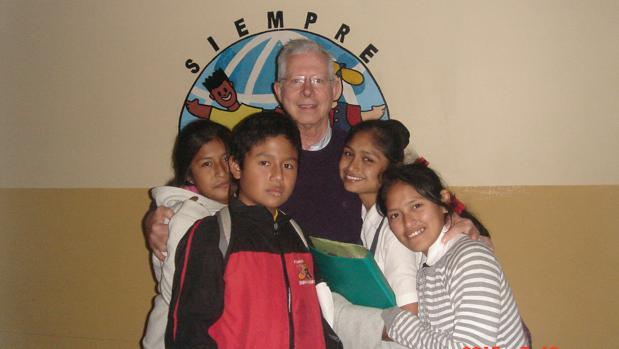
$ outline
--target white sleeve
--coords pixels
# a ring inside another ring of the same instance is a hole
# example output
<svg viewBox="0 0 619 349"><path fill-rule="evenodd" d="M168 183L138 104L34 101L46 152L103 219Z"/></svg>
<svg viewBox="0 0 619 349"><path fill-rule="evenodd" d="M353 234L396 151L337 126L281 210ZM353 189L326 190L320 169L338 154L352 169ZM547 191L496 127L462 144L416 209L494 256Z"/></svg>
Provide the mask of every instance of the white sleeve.
<svg viewBox="0 0 619 349"><path fill-rule="evenodd" d="M399 307L407 304L419 302L416 287L416 281L418 265L417 253L410 250L399 242L388 226L381 232L382 238L381 252L384 257L384 268L383 272L386 278L394 292L396 297L396 302Z"/></svg>
<svg viewBox="0 0 619 349"><path fill-rule="evenodd" d="M171 298L172 286L175 269L175 254L178 244L187 231L193 224L197 220L211 214L208 210L197 202L192 200L185 200L171 219L169 223L169 237L167 243L167 248L168 254L163 264L163 271L161 280L159 286L160 293L164 297L165 301L169 303Z"/></svg>
<svg viewBox="0 0 619 349"><path fill-rule="evenodd" d="M382 334L384 327L384 323L381 314L383 309L355 305L349 302L343 297L336 293L332 293L334 306L334 324L333 329L341 340L344 348L365 349L404 349L406 348L395 342L382 340Z"/></svg>

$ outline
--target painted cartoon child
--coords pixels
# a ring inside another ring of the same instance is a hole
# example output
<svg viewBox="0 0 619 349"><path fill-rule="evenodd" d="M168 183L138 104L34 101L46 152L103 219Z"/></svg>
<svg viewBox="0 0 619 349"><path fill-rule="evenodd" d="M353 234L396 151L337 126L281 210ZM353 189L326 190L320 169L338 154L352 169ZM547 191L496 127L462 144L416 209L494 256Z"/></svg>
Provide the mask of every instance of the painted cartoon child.
<svg viewBox="0 0 619 349"><path fill-rule="evenodd" d="M333 68L336 75L340 77L340 82L342 86L339 90L339 94L335 96L329 116L330 118L331 126L345 130L363 121L381 118L384 113L385 105L372 106L372 110L362 111L360 105L349 104L344 101L340 101L343 91L343 83L345 82L351 85L356 86L360 85L365 81L363 76L359 71L348 68L347 69L345 63L333 62Z"/></svg>
<svg viewBox="0 0 619 349"><path fill-rule="evenodd" d="M209 97L225 109L221 109L205 104L201 104L198 99L194 99L185 103L188 110L191 114L199 118L208 119L223 125L231 129L239 122L246 117L254 113L262 111L262 109L247 105L239 102L236 91L232 83L226 74L222 69L216 69L213 74L204 80L203 85L209 92Z"/></svg>

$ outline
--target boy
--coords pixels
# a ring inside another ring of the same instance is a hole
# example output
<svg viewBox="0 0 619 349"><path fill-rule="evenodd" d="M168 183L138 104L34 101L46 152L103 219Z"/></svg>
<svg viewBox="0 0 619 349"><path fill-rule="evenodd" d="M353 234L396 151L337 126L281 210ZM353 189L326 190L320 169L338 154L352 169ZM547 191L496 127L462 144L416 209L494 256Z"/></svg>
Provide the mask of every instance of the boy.
<svg viewBox="0 0 619 349"><path fill-rule="evenodd" d="M244 119L233 129L229 163L230 172L238 183L238 191L230 201L229 207L231 226L229 245L224 257L219 248L220 239L219 224L216 217L209 217L197 222L180 242L176 255L176 269L166 337L167 348L326 348L325 340L334 340L323 334L323 323L314 283L314 268L311 254L286 215L277 208L288 199L294 189L301 146L298 128L290 118L274 112L261 112Z"/></svg>

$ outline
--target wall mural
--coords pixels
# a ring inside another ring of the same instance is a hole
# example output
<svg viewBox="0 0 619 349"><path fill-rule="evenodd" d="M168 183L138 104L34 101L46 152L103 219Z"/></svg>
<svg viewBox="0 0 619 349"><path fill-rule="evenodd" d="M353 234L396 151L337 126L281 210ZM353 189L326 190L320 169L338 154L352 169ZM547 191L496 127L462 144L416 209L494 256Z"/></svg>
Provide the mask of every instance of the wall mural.
<svg viewBox="0 0 619 349"><path fill-rule="evenodd" d="M332 55L334 70L341 79L342 92L333 102L330 118L331 126L346 130L363 120L383 118L389 119L387 104L376 81L363 62L350 52L330 39L311 32L295 29L277 29L246 36L220 51L216 57L203 68L187 95L180 117L179 128L183 127L187 124L200 118L208 118L231 128L248 115L263 110L276 110L280 108L273 92L273 85L276 75L276 57L282 46L291 39L304 38L316 41ZM193 69L197 74L197 65L188 60L187 67ZM208 41L215 45L211 37Z"/></svg>

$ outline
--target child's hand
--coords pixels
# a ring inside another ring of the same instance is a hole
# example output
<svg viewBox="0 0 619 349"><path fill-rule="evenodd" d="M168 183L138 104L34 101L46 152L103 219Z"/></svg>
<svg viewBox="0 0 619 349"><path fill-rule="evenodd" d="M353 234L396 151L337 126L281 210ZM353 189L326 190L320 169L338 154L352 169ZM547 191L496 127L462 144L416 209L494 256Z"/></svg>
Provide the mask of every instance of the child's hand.
<svg viewBox="0 0 619 349"><path fill-rule="evenodd" d="M172 209L165 207L158 207L157 209L148 213L144 221L144 232L148 247L155 256L162 261L165 260L167 253L167 242L169 235L169 230L168 223L174 214Z"/></svg>

